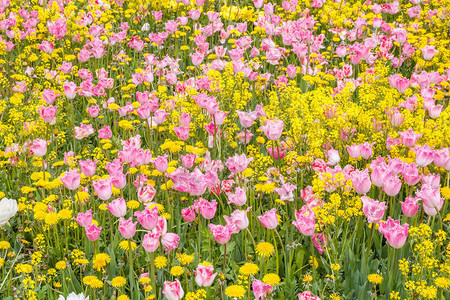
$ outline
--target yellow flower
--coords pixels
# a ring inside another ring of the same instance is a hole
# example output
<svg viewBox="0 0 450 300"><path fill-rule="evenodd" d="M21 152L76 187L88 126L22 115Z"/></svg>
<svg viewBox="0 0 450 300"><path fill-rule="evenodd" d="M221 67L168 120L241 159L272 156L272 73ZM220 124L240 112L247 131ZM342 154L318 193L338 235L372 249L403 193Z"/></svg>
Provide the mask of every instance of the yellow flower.
<svg viewBox="0 0 450 300"><path fill-rule="evenodd" d="M53 212L49 213L45 216L45 223L48 225L54 225L58 223L59 218L57 213Z"/></svg>
<svg viewBox="0 0 450 300"><path fill-rule="evenodd" d="M281 280L279 276L277 274L273 273L269 273L265 275L264 276L262 281L267 284L274 286L279 284Z"/></svg>
<svg viewBox="0 0 450 300"><path fill-rule="evenodd" d="M142 277L139 279L139 283L141 283L143 285L149 284L151 281L149 277Z"/></svg>
<svg viewBox="0 0 450 300"><path fill-rule="evenodd" d="M0 249L5 250L10 248L11 246L9 242L7 241L0 241Z"/></svg>
<svg viewBox="0 0 450 300"><path fill-rule="evenodd" d="M331 265L331 269L335 271L339 271L340 269L340 265L336 263Z"/></svg>
<svg viewBox="0 0 450 300"><path fill-rule="evenodd" d="M110 262L110 257L108 254L104 253L100 253L94 256L92 263L93 267L93 268L99 271Z"/></svg>
<svg viewBox="0 0 450 300"><path fill-rule="evenodd" d="M184 272L184 271L183 267L179 266L174 266L173 268L172 266L170 273L171 271L172 276L179 276L183 274Z"/></svg>
<svg viewBox="0 0 450 300"><path fill-rule="evenodd" d="M123 294L121 295L116 299L119 300L130 300L130 298L126 295Z"/></svg>
<svg viewBox="0 0 450 300"><path fill-rule="evenodd" d="M259 271L259 267L255 264L251 263L245 263L244 265L240 267L239 272L243 275L254 275Z"/></svg>
<svg viewBox="0 0 450 300"><path fill-rule="evenodd" d="M55 268L59 270L62 270L66 269L66 262L64 261L60 261L56 263Z"/></svg>
<svg viewBox="0 0 450 300"><path fill-rule="evenodd" d="M443 289L448 289L446 288L450 287L450 279L445 277L439 277L435 279L435 285L440 288Z"/></svg>
<svg viewBox="0 0 450 300"><path fill-rule="evenodd" d="M125 277L119 276L116 277L111 280L111 285L117 288L119 288L125 285L127 281Z"/></svg>
<svg viewBox="0 0 450 300"><path fill-rule="evenodd" d="M381 275L377 274L369 274L368 277L368 281L374 284L376 284L376 285L381 283L383 279L383 277Z"/></svg>
<svg viewBox="0 0 450 300"><path fill-rule="evenodd" d="M273 254L275 250L273 245L271 243L265 242L260 242L256 247L256 253L259 255L263 257L269 257Z"/></svg>
<svg viewBox="0 0 450 300"><path fill-rule="evenodd" d="M183 265L187 265L191 263L194 259L194 255L189 255L185 253L181 254L177 253L176 256L177 260Z"/></svg>
<svg viewBox="0 0 450 300"><path fill-rule="evenodd" d="M164 256L160 256L156 257L154 261L155 263L156 268L160 269L166 267L167 265L167 258Z"/></svg>
<svg viewBox="0 0 450 300"><path fill-rule="evenodd" d="M128 243L130 242L127 240L123 241L119 243L119 248L121 248L123 250L129 250L129 246L131 243L131 249L134 250L137 248L137 244L133 242Z"/></svg>
<svg viewBox="0 0 450 300"><path fill-rule="evenodd" d="M311 282L313 278L312 277L311 275L307 274L306 273L303 277L302 281L307 283Z"/></svg>
<svg viewBox="0 0 450 300"><path fill-rule="evenodd" d="M225 293L228 297L234 298L238 298L239 299L245 296L246 290L243 286L239 285L231 285L226 288Z"/></svg>
<svg viewBox="0 0 450 300"><path fill-rule="evenodd" d="M134 200L131 200L127 202L127 208L131 209L135 209L139 208L140 204L138 201Z"/></svg>
<svg viewBox="0 0 450 300"><path fill-rule="evenodd" d="M3 267L3 266L5 262L6 261L2 258L0 258L0 268Z"/></svg>

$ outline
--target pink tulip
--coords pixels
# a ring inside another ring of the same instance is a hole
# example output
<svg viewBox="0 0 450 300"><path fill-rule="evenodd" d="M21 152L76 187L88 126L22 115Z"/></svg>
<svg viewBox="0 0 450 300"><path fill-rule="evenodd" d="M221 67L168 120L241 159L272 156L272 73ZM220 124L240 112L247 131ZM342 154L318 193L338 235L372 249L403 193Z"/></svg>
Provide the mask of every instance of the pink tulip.
<svg viewBox="0 0 450 300"><path fill-rule="evenodd" d="M169 300L179 300L183 298L184 294L181 284L178 279L174 279L176 280L172 282L166 281L164 283L163 293L165 297Z"/></svg>
<svg viewBox="0 0 450 300"><path fill-rule="evenodd" d="M55 94L53 90L49 89L44 89L42 96L47 105L52 105L55 101L58 96L60 96L60 94Z"/></svg>
<svg viewBox="0 0 450 300"><path fill-rule="evenodd" d="M112 132L110 127L108 126L104 126L102 129L98 130L98 137L101 139L110 139L112 136Z"/></svg>
<svg viewBox="0 0 450 300"><path fill-rule="evenodd" d="M165 155L159 156L153 160L153 163L155 167L159 172L164 173L165 173L168 168L168 157L165 153Z"/></svg>
<svg viewBox="0 0 450 300"><path fill-rule="evenodd" d="M271 229L275 229L278 225L278 220L277 213L275 208L272 209L272 210L265 212L263 216L258 216L258 218L262 225L266 228Z"/></svg>
<svg viewBox="0 0 450 300"><path fill-rule="evenodd" d="M152 154L150 150L147 150L139 149L137 152L134 162L139 166L146 165L152 162Z"/></svg>
<svg viewBox="0 0 450 300"><path fill-rule="evenodd" d="M212 234L216 240L219 244L225 244L230 240L232 232L232 229L228 226L217 225L213 224L209 224L209 228L210 228Z"/></svg>
<svg viewBox="0 0 450 300"><path fill-rule="evenodd" d="M214 270L214 266L212 265L204 266L206 265L199 264L196 269L195 272L195 282L201 287L207 287L211 286L216 276L217 276L217 272L213 274Z"/></svg>
<svg viewBox="0 0 450 300"><path fill-rule="evenodd" d="M126 175L121 173L115 173L111 175L110 176L111 182L114 187L120 190L121 189L122 189L126 186L127 182L126 179Z"/></svg>
<svg viewBox="0 0 450 300"><path fill-rule="evenodd" d="M365 194L370 190L371 186L371 181L367 169L363 171L357 170L353 171L350 176L352 181L353 187L356 193L361 194Z"/></svg>
<svg viewBox="0 0 450 300"><path fill-rule="evenodd" d="M295 213L296 220L291 223L303 234L307 236L311 236L314 234L315 230L315 215L313 211L309 210L307 206L304 206L299 210Z"/></svg>
<svg viewBox="0 0 450 300"><path fill-rule="evenodd" d="M424 60L431 60L434 56L435 54L439 52L440 51L435 50L435 47L433 46L427 46L421 49L423 56Z"/></svg>
<svg viewBox="0 0 450 300"><path fill-rule="evenodd" d="M95 106L91 106L87 108L87 111L89 115L93 118L94 118L98 117L99 113L99 106L97 105Z"/></svg>
<svg viewBox="0 0 450 300"><path fill-rule="evenodd" d="M193 208L189 207L181 210L181 214L183 218L186 222L190 223L194 221L196 217L195 210Z"/></svg>
<svg viewBox="0 0 450 300"><path fill-rule="evenodd" d="M91 224L92 224L93 218L92 214L92 210L89 210L84 213L80 212L78 213L77 218L74 218L78 223L81 227L85 227Z"/></svg>
<svg viewBox="0 0 450 300"><path fill-rule="evenodd" d="M305 291L299 294L298 295L298 300L322 300L317 296L313 296L313 294L309 291Z"/></svg>
<svg viewBox="0 0 450 300"><path fill-rule="evenodd" d="M110 212L110 213L116 217L120 218L125 216L127 212L127 207L124 198L117 198L109 203L106 207Z"/></svg>
<svg viewBox="0 0 450 300"><path fill-rule="evenodd" d="M275 190L278 194L280 196L280 200L286 202L290 202L294 201L294 198L293 191L298 188L296 186L289 183L284 183L280 188L276 188Z"/></svg>
<svg viewBox="0 0 450 300"><path fill-rule="evenodd" d="M400 202L401 204L403 214L407 217L414 217L418 211L418 210L420 207L419 200L418 198L408 197L407 197L404 202Z"/></svg>
<svg viewBox="0 0 450 300"><path fill-rule="evenodd" d="M283 121L275 119L271 120L272 119L268 119L265 124L266 125L261 126L261 128L269 140L274 141L278 140L281 136L283 131L283 125L284 125Z"/></svg>
<svg viewBox="0 0 450 300"><path fill-rule="evenodd" d="M217 208L217 201L215 200L211 200L213 201L209 202L201 197L199 202L198 202L200 213L204 218L209 220L213 218L216 212Z"/></svg>
<svg viewBox="0 0 450 300"><path fill-rule="evenodd" d="M241 210L234 210L236 211L232 212L231 217L233 223L239 230L243 230L247 228L249 225L249 220L247 214L249 210L250 212L251 207L250 207L246 209L248 210L243 211Z"/></svg>
<svg viewBox="0 0 450 300"><path fill-rule="evenodd" d="M228 200L229 198L228 204L232 203L238 206L240 206L244 205L247 201L246 192L239 187L237 187L234 194L230 193L227 193Z"/></svg>
<svg viewBox="0 0 450 300"><path fill-rule="evenodd" d="M403 144L405 146L409 148L414 146L418 140L422 135L423 134L417 134L411 129L406 130L408 131L403 132L399 132L400 137Z"/></svg>
<svg viewBox="0 0 450 300"><path fill-rule="evenodd" d="M53 106L46 106L48 107L41 106L39 110L40 115L44 122L49 123L51 123L55 118L56 113L58 108Z"/></svg>
<svg viewBox="0 0 450 300"><path fill-rule="evenodd" d="M388 242L393 248L398 249L402 247L406 241L408 234L408 230L409 226L406 222L404 225L400 225L400 220L394 220L390 217L388 217L388 220L383 222L379 223L379 230L386 238Z"/></svg>
<svg viewBox="0 0 450 300"><path fill-rule="evenodd" d="M256 300L264 300L268 295L270 291L270 294L273 290L273 288L270 284L266 284L262 281L258 279L255 279L252 284L252 290Z"/></svg>
<svg viewBox="0 0 450 300"><path fill-rule="evenodd" d="M100 235L100 233L102 229L102 227L98 227L94 224L90 225L88 225L85 227L85 231L86 235L90 241L94 241L98 239Z"/></svg>
<svg viewBox="0 0 450 300"><path fill-rule="evenodd" d="M226 162L226 166L229 168L232 173L236 174L238 173L246 170L250 162L253 161L253 158L247 158L245 154L240 155L236 154L232 157L228 158Z"/></svg>
<svg viewBox="0 0 450 300"><path fill-rule="evenodd" d="M68 99L70 100L75 98L76 96L76 91L78 87L77 86L74 82L68 82L66 81L63 88L64 88L64 91L67 98Z"/></svg>
<svg viewBox="0 0 450 300"><path fill-rule="evenodd" d="M254 4L255 8L259 9L260 8L263 6L264 2L264 0L254 0Z"/></svg>
<svg viewBox="0 0 450 300"><path fill-rule="evenodd" d="M406 184L410 186L414 186L415 185L419 182L422 177L421 173L420 175L416 164L412 163L411 164L407 164L403 169L401 173L403 177Z"/></svg>
<svg viewBox="0 0 450 300"><path fill-rule="evenodd" d="M103 180L99 179L98 181L93 181L92 184L93 187L98 196L101 200L109 200L112 194L112 184L110 179L108 178L107 178Z"/></svg>
<svg viewBox="0 0 450 300"><path fill-rule="evenodd" d="M388 195L392 197L397 195L400 191L402 184L401 180L396 176L394 175L389 177L385 180L385 182L383 187L383 191Z"/></svg>
<svg viewBox="0 0 450 300"><path fill-rule="evenodd" d="M367 159L371 158L373 154L372 148L375 143L371 143L365 142L365 143L361 145L360 151L362 158Z"/></svg>
<svg viewBox="0 0 450 300"><path fill-rule="evenodd" d="M371 175L371 180L374 185L380 188L383 188L386 180L388 177L392 175L392 173L387 166L383 165L379 165L374 167L372 172Z"/></svg>
<svg viewBox="0 0 450 300"><path fill-rule="evenodd" d="M438 186L438 188L434 188L430 185L426 184L422 186L421 190L416 192L417 197L418 197L422 200L423 204L430 208L436 208L439 206L441 199L440 190Z"/></svg>
<svg viewBox="0 0 450 300"><path fill-rule="evenodd" d="M47 151L47 145L49 142L43 139L36 139L34 140L33 141L31 146L30 147L31 152L32 150L33 155L37 157L44 157Z"/></svg>
<svg viewBox="0 0 450 300"><path fill-rule="evenodd" d="M127 239L131 239L135 234L136 230L136 226L137 222L132 223L132 217L131 217L128 219L120 218L119 223L119 231L123 238Z"/></svg>
<svg viewBox="0 0 450 300"><path fill-rule="evenodd" d="M450 159L449 150L444 148L444 149L434 151L434 157L433 161L436 166L439 167L443 167L447 165L445 164L449 164L450 166Z"/></svg>
<svg viewBox="0 0 450 300"><path fill-rule="evenodd" d="M416 162L419 167L425 167L432 162L433 162L434 156L434 151L426 144L420 147L416 145L412 150L415 152L416 156Z"/></svg>
<svg viewBox="0 0 450 300"><path fill-rule="evenodd" d="M350 156L351 157L355 159L356 159L361 156L361 146L359 145L353 145L349 146L346 146L348 152Z"/></svg>
<svg viewBox="0 0 450 300"><path fill-rule="evenodd" d="M86 160L84 161L80 160L79 163L80 168L82 173L87 177L90 177L94 175L96 171L96 165L97 161Z"/></svg>
<svg viewBox="0 0 450 300"><path fill-rule="evenodd" d="M78 189L79 186L81 181L81 177L77 170L76 169L74 170L70 170L69 172L65 172L63 177L60 177L60 179L63 183L66 188L70 190L74 190Z"/></svg>
<svg viewBox="0 0 450 300"><path fill-rule="evenodd" d="M153 119L154 122L159 125L160 124L162 124L165 120L168 114L165 110L160 110L162 109L155 111Z"/></svg>
<svg viewBox="0 0 450 300"><path fill-rule="evenodd" d="M431 187L436 189L440 187L440 174L430 174L422 177L422 181L424 185L430 185Z"/></svg>
<svg viewBox="0 0 450 300"><path fill-rule="evenodd" d="M444 198L441 198L437 207L428 207L427 205L423 205L424 212L429 216L434 216L438 214L438 211L440 211L442 207L444 202Z"/></svg>
<svg viewBox="0 0 450 300"><path fill-rule="evenodd" d="M242 127L247 128L251 127L254 122L257 118L257 117L256 113L252 112L249 113L237 110L236 111L236 112L238 115L240 123Z"/></svg>
<svg viewBox="0 0 450 300"><path fill-rule="evenodd" d="M179 139L185 141L189 138L189 126L180 126L178 127L174 127L174 130Z"/></svg>
<svg viewBox="0 0 450 300"><path fill-rule="evenodd" d="M157 233L150 232L145 235L144 236L142 243L143 248L148 252L155 252L159 246L159 234Z"/></svg>
<svg viewBox="0 0 450 300"><path fill-rule="evenodd" d="M361 198L363 205L363 210L364 214L368 220L369 223L379 223L383 217L384 214L387 207L386 206L385 202L381 202L377 201L365 196L362 196Z"/></svg>
<svg viewBox="0 0 450 300"><path fill-rule="evenodd" d="M138 189L138 200L146 205L150 205L151 202L156 194L156 191L153 186L149 184L142 188L142 187Z"/></svg>
<svg viewBox="0 0 450 300"><path fill-rule="evenodd" d="M161 239L161 243L166 249L166 253L168 253L172 250L177 248L179 243L180 238L177 234L173 233L167 233L163 235Z"/></svg>
<svg viewBox="0 0 450 300"><path fill-rule="evenodd" d="M187 169L189 169L193 167L196 159L197 158L196 154L189 154L185 155L181 155L181 159L184 167Z"/></svg>
<svg viewBox="0 0 450 300"><path fill-rule="evenodd" d="M137 218L140 224L147 230L151 230L155 229L158 223L158 209L156 206L151 209L147 208L145 208L142 212L138 211L137 210L134 214Z"/></svg>

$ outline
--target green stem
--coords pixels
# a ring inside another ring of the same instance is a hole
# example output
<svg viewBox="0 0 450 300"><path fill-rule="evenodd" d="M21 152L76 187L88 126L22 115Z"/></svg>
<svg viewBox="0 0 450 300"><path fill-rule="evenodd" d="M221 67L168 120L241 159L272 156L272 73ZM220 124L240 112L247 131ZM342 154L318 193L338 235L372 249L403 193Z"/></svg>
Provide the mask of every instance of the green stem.
<svg viewBox="0 0 450 300"><path fill-rule="evenodd" d="M278 275L279 273L279 256L276 240L274 231L272 229L272 234L275 248L276 252L276 257L277 261L276 266L276 271Z"/></svg>

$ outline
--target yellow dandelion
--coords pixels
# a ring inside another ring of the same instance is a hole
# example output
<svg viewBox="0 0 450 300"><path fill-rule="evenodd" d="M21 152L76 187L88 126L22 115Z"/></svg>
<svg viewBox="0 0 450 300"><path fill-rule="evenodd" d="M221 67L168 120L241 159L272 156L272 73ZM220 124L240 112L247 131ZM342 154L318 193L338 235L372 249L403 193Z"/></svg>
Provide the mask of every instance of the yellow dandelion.
<svg viewBox="0 0 450 300"><path fill-rule="evenodd" d="M174 266L173 268L172 266L170 273L171 271L172 276L179 276L183 274L184 272L184 271L183 267L179 266Z"/></svg>
<svg viewBox="0 0 450 300"><path fill-rule="evenodd" d="M45 223L48 225L54 225L58 223L59 218L57 213L53 212L51 213L46 214L45 219Z"/></svg>
<svg viewBox="0 0 450 300"><path fill-rule="evenodd" d="M313 278L312 277L310 274L305 274L303 277L302 281L306 283L307 283L311 282Z"/></svg>
<svg viewBox="0 0 450 300"><path fill-rule="evenodd" d="M256 264L252 263L245 263L244 265L240 267L239 272L243 275L247 275L247 276L251 275L255 275L259 270L259 268Z"/></svg>
<svg viewBox="0 0 450 300"><path fill-rule="evenodd" d="M438 288L445 289L446 289L450 287L450 279L445 277L439 277L435 279L435 284Z"/></svg>
<svg viewBox="0 0 450 300"><path fill-rule="evenodd" d="M277 274L273 273L269 273L265 275L264 276L262 281L267 284L274 286L279 284L281 280L279 276Z"/></svg>
<svg viewBox="0 0 450 300"><path fill-rule="evenodd" d="M56 263L55 268L59 270L62 270L66 269L66 262L64 261L60 261Z"/></svg>
<svg viewBox="0 0 450 300"><path fill-rule="evenodd" d="M126 295L123 294L121 295L116 299L119 300L130 300L130 298Z"/></svg>
<svg viewBox="0 0 450 300"><path fill-rule="evenodd" d="M136 209L140 207L140 203L138 201L134 200L131 200L127 202L127 208L130 209Z"/></svg>
<svg viewBox="0 0 450 300"><path fill-rule="evenodd" d="M143 285L149 284L151 281L149 277L142 277L139 279L139 283Z"/></svg>
<svg viewBox="0 0 450 300"><path fill-rule="evenodd" d="M260 256L265 257L269 257L273 254L275 250L273 245L271 243L265 242L260 242L256 247L256 253Z"/></svg>
<svg viewBox="0 0 450 300"><path fill-rule="evenodd" d="M167 258L164 256L160 256L156 257L154 261L155 263L156 268L160 269L166 267L167 265Z"/></svg>
<svg viewBox="0 0 450 300"><path fill-rule="evenodd" d="M114 287L119 288L125 285L126 283L127 282L125 277L119 276L114 277L111 281L111 285Z"/></svg>
<svg viewBox="0 0 450 300"><path fill-rule="evenodd" d="M94 256L92 263L93 267L93 268L99 271L110 262L110 257L108 254L104 253L100 253Z"/></svg>
<svg viewBox="0 0 450 300"><path fill-rule="evenodd" d="M9 242L7 241L0 241L0 249L3 250L9 249L11 246Z"/></svg>
<svg viewBox="0 0 450 300"><path fill-rule="evenodd" d="M134 250L137 248L137 244L133 242L128 243L130 242L127 240L123 241L119 243L119 248L121 248L123 250L129 250L129 246L131 243L131 249Z"/></svg>
<svg viewBox="0 0 450 300"><path fill-rule="evenodd" d="M182 254L177 253L176 256L177 260L183 265L187 265L191 263L194 259L194 255L189 255L184 253Z"/></svg>
<svg viewBox="0 0 450 300"><path fill-rule="evenodd" d="M244 297L246 290L243 286L239 285L231 285L226 288L225 293L228 297L241 299L240 298Z"/></svg>

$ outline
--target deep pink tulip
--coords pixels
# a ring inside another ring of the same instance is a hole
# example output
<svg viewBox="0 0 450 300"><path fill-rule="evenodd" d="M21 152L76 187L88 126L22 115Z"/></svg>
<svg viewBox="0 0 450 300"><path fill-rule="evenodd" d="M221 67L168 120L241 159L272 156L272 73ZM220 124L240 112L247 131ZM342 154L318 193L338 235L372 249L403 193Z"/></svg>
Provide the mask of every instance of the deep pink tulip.
<svg viewBox="0 0 450 300"><path fill-rule="evenodd" d="M81 171L86 177L90 177L94 175L96 171L96 165L97 161L85 160L86 161L80 160L79 162L79 166L81 170Z"/></svg>
<svg viewBox="0 0 450 300"><path fill-rule="evenodd" d="M365 194L370 190L371 186L371 181L368 172L367 168L365 171L356 170L350 174L354 190L359 194Z"/></svg>
<svg viewBox="0 0 450 300"><path fill-rule="evenodd" d="M295 213L296 220L291 223L303 234L307 236L311 236L314 234L315 230L315 216L314 212L310 210L307 206L304 206L299 210Z"/></svg>
<svg viewBox="0 0 450 300"><path fill-rule="evenodd" d="M401 204L403 214L407 217L414 217L418 211L418 210L420 207L419 200L418 198L408 197L407 197L404 202L400 202Z"/></svg>
<svg viewBox="0 0 450 300"><path fill-rule="evenodd" d="M385 182L383 187L383 191L388 195L392 197L397 195L400 191L402 184L401 180L398 178L399 177L394 175L389 177L385 180Z"/></svg>
<svg viewBox="0 0 450 300"><path fill-rule="evenodd" d="M157 233L150 232L145 235L144 236L142 243L143 248L148 252L155 252L159 246L159 234Z"/></svg>
<svg viewBox="0 0 450 300"><path fill-rule="evenodd" d="M273 291L273 287L269 284L266 284L262 281L258 279L255 279L252 284L252 290L256 300L265 300L268 295L268 293Z"/></svg>

